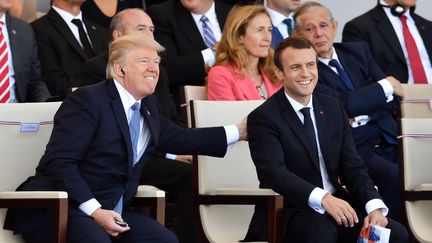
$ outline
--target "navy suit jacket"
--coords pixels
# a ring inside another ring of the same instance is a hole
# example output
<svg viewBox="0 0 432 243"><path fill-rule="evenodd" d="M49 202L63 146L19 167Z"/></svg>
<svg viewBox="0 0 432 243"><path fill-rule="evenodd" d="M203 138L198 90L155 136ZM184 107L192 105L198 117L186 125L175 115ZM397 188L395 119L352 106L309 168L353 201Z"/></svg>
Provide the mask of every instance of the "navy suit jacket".
<svg viewBox="0 0 432 243"><path fill-rule="evenodd" d="M374 60L366 44L364 43L335 43L334 46L340 62L344 69L350 77L353 83L354 90L348 90L339 76L325 64L318 61L319 81L315 91L323 93L337 98L343 105L349 117L355 117L361 115L369 115L371 119L369 123L363 126L353 129L353 137L358 147L364 144L370 144L384 133L396 139L397 134L396 123L393 117L393 113L399 104L399 98L396 96L394 101L387 103L387 99L381 85L376 82L386 77Z"/></svg>
<svg viewBox="0 0 432 243"><path fill-rule="evenodd" d="M50 9L46 15L38 19L32 23L37 42L39 58L42 70L42 75L46 83L51 94L59 96L63 99L71 92L71 87L80 87L80 67L89 57L85 54L82 48L70 29L62 18L54 9ZM109 31L85 19L83 19L90 40L94 51L96 55L108 49L108 44L111 39Z"/></svg>
<svg viewBox="0 0 432 243"><path fill-rule="evenodd" d="M277 49L276 48L283 39L284 39L282 35L279 31L275 26L271 26L273 27L272 30L272 41L271 45L273 49Z"/></svg>
<svg viewBox="0 0 432 243"><path fill-rule="evenodd" d="M178 154L203 154L215 156L224 156L227 146L224 128L183 129L173 124L160 114L156 98L152 95L148 96L141 101L141 112L151 133L151 138L143 155L134 167L132 160L133 154L127 119L120 97L113 81L108 80L94 85L83 87L74 92L63 102L54 118L54 128L49 142L36 170L36 175L25 182L18 190L60 190L68 192L69 204L69 215L73 216L78 214L85 215L77 208L80 204L92 198L96 199L104 209L114 209L122 194L125 209L130 204L136 192L144 165L156 149L160 151ZM25 217L15 212L15 222L10 225L6 220L5 227L21 233L44 224L44 220L52 219L43 215L40 219L32 217L30 222L26 222Z"/></svg>
<svg viewBox="0 0 432 243"><path fill-rule="evenodd" d="M408 69L407 64L401 45L390 21L384 11L382 6L378 5L364 14L346 23L343 32L343 42L363 41L367 43L376 61L386 75L391 75L398 79L401 82L406 83L408 79ZM421 36L429 57L432 63L432 34L432 22L425 19L416 14L411 9L411 15L414 20L418 30Z"/></svg>
<svg viewBox="0 0 432 243"><path fill-rule="evenodd" d="M38 59L36 42L34 34L31 26L23 21L6 14L6 22L9 38L10 48L13 62L15 83L15 94L18 102L41 102L51 97L51 96L41 76L40 64Z"/></svg>
<svg viewBox="0 0 432 243"><path fill-rule="evenodd" d="M248 136L251 155L256 168L261 188L270 188L284 197L284 220L288 221L290 217L298 211L308 210L314 212L308 205L308 198L315 187L322 187L322 181L320 173L318 157L313 155L312 142L308 138L306 130L286 97L282 88L248 116ZM313 105L320 146L330 181L336 190L335 194L339 197L346 199L352 199L363 206L370 200L374 198L380 198L378 192L374 190L373 183L368 174L366 166L358 155L351 134L352 130L348 123L343 107L336 99L320 94L313 94ZM257 237L262 240L266 239L266 211L261 207L257 207L250 226L250 231ZM338 177L342 179L348 190L350 195L341 187Z"/></svg>

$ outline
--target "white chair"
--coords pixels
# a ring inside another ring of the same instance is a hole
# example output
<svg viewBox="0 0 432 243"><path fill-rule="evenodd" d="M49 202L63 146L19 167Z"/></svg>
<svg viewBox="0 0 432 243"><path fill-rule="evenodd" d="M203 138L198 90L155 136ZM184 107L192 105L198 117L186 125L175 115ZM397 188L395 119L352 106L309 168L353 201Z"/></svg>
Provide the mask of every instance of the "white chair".
<svg viewBox="0 0 432 243"><path fill-rule="evenodd" d="M401 101L400 114L401 112L401 118L432 118L432 85L426 84L402 84L403 91L404 93L404 97Z"/></svg>
<svg viewBox="0 0 432 243"><path fill-rule="evenodd" d="M67 219L67 212L68 204L66 192L15 192L15 189L30 176L35 175L35 169L40 159L44 152L52 130L54 114L62 102L51 102L49 103L26 103L0 104L0 209L0 222L4 222L5 213L7 208L37 207L52 208L56 209L55 217L57 229L55 235L55 242L59 242L66 243ZM147 205L152 206L156 209L151 210L151 216L159 220L160 223L164 224L164 216L165 196L164 192L150 186L140 186L137 196L135 205ZM5 230L1 226L0 233L0 242L23 242L20 236L13 235L11 231Z"/></svg>
<svg viewBox="0 0 432 243"><path fill-rule="evenodd" d="M181 99L180 97L182 103L181 106L181 110L182 116L187 122L188 127L190 128L191 126L191 114L189 102L192 100L207 100L207 94L206 87L204 86L197 86L187 85L183 87L181 95Z"/></svg>
<svg viewBox="0 0 432 243"><path fill-rule="evenodd" d="M280 212L282 212L283 202L283 197L269 189L260 189L255 167L251 158L247 142L239 142L228 149L224 158L218 158L207 156L194 156L193 168L194 194L195 202L194 209L195 219L199 226L199 242L209 242L226 243L237 242L245 237L256 204L266 204L269 209L269 242L281 242L280 225ZM264 101L206 101L192 100L191 105L193 127L200 127L217 126L237 123Z"/></svg>
<svg viewBox="0 0 432 243"><path fill-rule="evenodd" d="M432 242L432 178L431 174L432 168L432 155L431 151L432 145L432 119L410 118L403 118L401 121L401 134L400 139L402 139L400 152L401 156L399 167L401 174L402 193L407 221L413 236L420 242Z"/></svg>

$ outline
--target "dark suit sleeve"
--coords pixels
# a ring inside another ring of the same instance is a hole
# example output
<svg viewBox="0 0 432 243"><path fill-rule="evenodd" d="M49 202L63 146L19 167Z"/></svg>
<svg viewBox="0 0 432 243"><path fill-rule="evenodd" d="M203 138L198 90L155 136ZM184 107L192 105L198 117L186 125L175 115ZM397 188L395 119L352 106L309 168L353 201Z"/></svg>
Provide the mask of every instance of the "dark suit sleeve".
<svg viewBox="0 0 432 243"><path fill-rule="evenodd" d="M30 69L30 79L28 85L27 95L28 101L35 102L40 102L45 101L51 96L46 85L41 76L40 64L38 58L37 51L37 47L33 31L31 33L32 53L32 62Z"/></svg>
<svg viewBox="0 0 432 243"><path fill-rule="evenodd" d="M91 101L91 98L86 96L81 90L77 90L77 92L65 100L54 117L54 128L44 156L42 157L40 165L38 167L38 172L52 179L58 190L63 190L67 192L69 198L75 203L80 204L94 197L88 184L81 176L80 171L80 162L84 159L92 141L96 128L97 120L96 116L97 112L95 106Z"/></svg>
<svg viewBox="0 0 432 243"><path fill-rule="evenodd" d="M308 208L307 204L309 196L315 186L288 170L285 165L285 157L283 148L281 144L281 139L279 129L269 118L270 113L266 113L261 110L256 110L249 115L247 123L249 145L252 158L257 170L258 178L260 182L260 187L266 188L270 188L282 195L288 200L290 200L290 204L300 208ZM292 161L296 163L299 161Z"/></svg>
<svg viewBox="0 0 432 243"><path fill-rule="evenodd" d="M84 85L89 85L98 83L106 79L105 75L106 73L105 69L107 64L104 59L105 54L102 54L90 59L84 63L81 67L81 76L80 74L81 80L81 85L86 86Z"/></svg>

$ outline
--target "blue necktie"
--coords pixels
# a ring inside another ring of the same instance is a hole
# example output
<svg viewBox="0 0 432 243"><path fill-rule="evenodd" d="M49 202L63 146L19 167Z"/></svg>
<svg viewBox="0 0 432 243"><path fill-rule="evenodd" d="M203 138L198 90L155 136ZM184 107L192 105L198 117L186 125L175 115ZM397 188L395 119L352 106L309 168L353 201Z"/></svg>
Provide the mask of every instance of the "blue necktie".
<svg viewBox="0 0 432 243"><path fill-rule="evenodd" d="M137 150L139 134L140 130L140 116L141 118L140 109L140 103L136 102L131 106L131 110L133 111L133 114L129 124L129 128L133 150L133 164L135 165L138 161L138 150Z"/></svg>
<svg viewBox="0 0 432 243"><path fill-rule="evenodd" d="M211 48L215 46L216 40L213 32L209 25L209 19L204 15L203 15L200 20L202 23L203 32L204 36L204 41L207 46L207 47Z"/></svg>
<svg viewBox="0 0 432 243"><path fill-rule="evenodd" d="M335 59L332 59L329 63L330 66L335 67L338 73L340 78L341 78L345 85L348 89L349 90L353 90L354 88L351 80L348 75L345 71L341 66L339 62Z"/></svg>
<svg viewBox="0 0 432 243"><path fill-rule="evenodd" d="M130 107L133 112L133 114L129 124L129 128L131 140L133 151L133 165L135 165L138 161L138 152L137 148L139 135L140 127L140 103L136 102ZM123 194L119 199L118 203L114 209L117 213L122 214L123 206Z"/></svg>
<svg viewBox="0 0 432 243"><path fill-rule="evenodd" d="M288 18L286 19L284 19L283 22L287 27L287 31L289 37L290 36L292 35L292 19Z"/></svg>

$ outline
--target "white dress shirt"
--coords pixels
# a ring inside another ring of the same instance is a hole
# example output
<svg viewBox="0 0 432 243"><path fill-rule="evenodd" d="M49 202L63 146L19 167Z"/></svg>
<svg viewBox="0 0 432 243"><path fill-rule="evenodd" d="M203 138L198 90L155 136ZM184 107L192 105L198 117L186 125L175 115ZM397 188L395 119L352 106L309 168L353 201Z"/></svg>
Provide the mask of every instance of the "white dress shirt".
<svg viewBox="0 0 432 243"><path fill-rule="evenodd" d="M314 128L316 141L318 152L320 172L323 184L323 188L316 187L312 191L308 199L308 205L313 209L319 213L324 215L325 210L322 206L322 199L327 193L331 194L335 192L335 187L331 184L325 164L325 162L321 152L317 129L315 116L313 110L313 104L311 96L309 103L305 106L301 104L295 100L285 93L288 101L291 105L302 123L304 122L304 115L299 111L303 108L308 107L310 108L311 117ZM376 209L382 209L383 215L386 216L389 210L381 199L373 199L368 201L365 207L368 214Z"/></svg>
<svg viewBox="0 0 432 243"><path fill-rule="evenodd" d="M208 24L212 31L216 40L216 42L219 42L221 38L222 33L221 28L218 21L215 9L215 2L213 1L212 5L208 11L206 13L202 14L191 13L191 14L200 33L204 41L204 34L203 30L202 23L200 20L203 15L204 15L209 19L209 23ZM203 57L204 63L208 65L208 66L212 66L215 62L216 58L211 48L208 48L201 51Z"/></svg>

